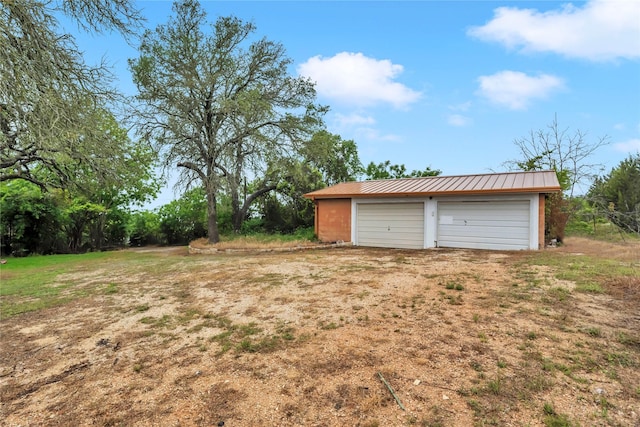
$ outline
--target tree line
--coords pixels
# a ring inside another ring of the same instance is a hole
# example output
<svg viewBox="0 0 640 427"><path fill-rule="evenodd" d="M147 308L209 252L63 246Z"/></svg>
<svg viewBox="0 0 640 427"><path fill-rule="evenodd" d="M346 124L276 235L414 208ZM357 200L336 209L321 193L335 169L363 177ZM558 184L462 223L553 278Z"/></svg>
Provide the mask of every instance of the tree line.
<svg viewBox="0 0 640 427"><path fill-rule="evenodd" d="M322 119L330 107L317 104L314 84L306 78L289 75L290 61L283 46L266 38L255 39L256 26L234 17L221 17L211 24L197 0L176 1L169 21L141 34L144 21L132 0L71 0L63 2L1 2L0 7L0 184L2 252L13 254L75 252L146 243L175 244L206 236L211 244L219 241L221 233L255 231L290 232L313 225L313 206L301 194L343 181L428 176L441 174L437 169L407 171L405 166L384 162L362 166L355 142L327 132ZM555 123L550 132L532 132L530 138L515 141L524 156L510 165L523 170L556 169L568 199L572 199L574 186L593 171L587 160L607 139L589 143L581 132L567 136ZM139 50L139 56L128 61L138 94L130 101L112 86L113 78L107 65L87 66L72 37L55 32L60 14L66 15L89 33L118 32ZM638 159L632 156L608 174L595 180L589 194L589 205L613 222L632 231L638 232L638 186L628 185L627 181L637 179ZM159 166L164 172L178 170L182 197L152 212L135 210L155 197L163 180L154 173ZM549 205L558 211L559 224L568 210L565 198Z"/></svg>
<svg viewBox="0 0 640 427"><path fill-rule="evenodd" d="M0 201L2 208L0 227L3 254L18 256L31 254L76 253L130 246L186 244L196 239L207 237L208 227L207 197L203 188L197 186L185 192L181 197L153 210L142 210L131 204L136 200L121 193L101 191L90 197L83 193L58 188L44 189L29 180L11 180L0 184ZM254 201L238 227L233 217L232 196L221 191L217 199L217 226L221 234L244 233L291 233L302 232L303 237L312 238L314 208L313 203L301 195L335 183L361 178L376 179L435 175L439 173L428 167L424 170L407 173L404 165L393 165L388 161L377 164L370 163L365 170L359 162L354 141L343 141L339 136L321 130L313 139L321 142L325 148L331 146L332 159L325 155L320 158L332 166L326 169L310 160L302 161L290 180L280 182L277 188ZM251 194L259 183L249 182L242 191ZM153 193L155 187L149 187L147 195Z"/></svg>
<svg viewBox="0 0 640 427"><path fill-rule="evenodd" d="M630 155L607 173L602 175L602 165L593 161L594 153L600 148L609 144L611 140L606 136L592 140L588 140L586 132L579 130L572 131L567 127L560 126L556 115L552 121L546 128L530 131L528 136L514 139L514 143L519 150L520 158L504 162L507 168L526 171L539 170L552 170L556 172L562 192L548 195L546 206L545 236L548 240L554 239L562 243L567 226L572 231L587 234L594 234L599 224L603 225L612 224L619 232L640 235L640 153ZM587 186L583 195L576 195L578 188Z"/></svg>

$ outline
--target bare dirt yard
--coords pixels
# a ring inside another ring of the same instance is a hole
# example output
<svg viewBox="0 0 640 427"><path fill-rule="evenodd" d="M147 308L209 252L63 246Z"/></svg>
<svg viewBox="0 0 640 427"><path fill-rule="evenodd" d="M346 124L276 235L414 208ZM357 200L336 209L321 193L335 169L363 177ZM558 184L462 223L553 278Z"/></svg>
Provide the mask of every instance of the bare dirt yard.
<svg viewBox="0 0 640 427"><path fill-rule="evenodd" d="M189 255L186 248L158 251L127 251L56 278L72 288L75 296L63 305L13 316L0 321L0 426L457 426L640 426L640 246L599 243L584 239L572 239L564 246L539 253L456 250L407 251L348 247L290 252ZM626 268L627 277L586 283L579 277L607 277L607 273L588 269Z"/></svg>

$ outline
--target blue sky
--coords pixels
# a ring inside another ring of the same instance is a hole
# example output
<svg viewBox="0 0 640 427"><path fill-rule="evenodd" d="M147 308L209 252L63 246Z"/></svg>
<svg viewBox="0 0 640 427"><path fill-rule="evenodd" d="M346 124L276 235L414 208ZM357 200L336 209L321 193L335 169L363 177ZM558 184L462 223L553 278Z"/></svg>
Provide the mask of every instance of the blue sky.
<svg viewBox="0 0 640 427"><path fill-rule="evenodd" d="M329 131L356 142L363 163L386 161L405 165L410 170L430 166L448 175L482 173L505 170L503 162L520 157L513 141L550 124L556 114L561 128L586 132L588 142L608 135L612 143L598 150L592 160L609 170L625 158L640 151L640 2L629 0L615 1L558 2L490 1L260 1L201 1L211 23L219 16L233 15L257 25L256 38L263 37L282 43L292 61L291 74L307 76L317 82L318 102L331 108L325 119ZM91 63L103 57L113 66L119 88L128 95L136 95L126 60L137 56L137 51L118 35L93 36L76 32L78 45ZM167 21L173 3L166 1L138 1L150 29ZM176 195L168 188L153 205L164 204Z"/></svg>

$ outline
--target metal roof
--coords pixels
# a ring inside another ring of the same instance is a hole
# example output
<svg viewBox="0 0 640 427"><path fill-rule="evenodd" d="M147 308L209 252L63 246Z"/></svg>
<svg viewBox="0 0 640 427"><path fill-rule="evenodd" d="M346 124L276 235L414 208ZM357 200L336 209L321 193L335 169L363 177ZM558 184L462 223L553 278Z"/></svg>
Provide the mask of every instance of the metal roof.
<svg viewBox="0 0 640 427"><path fill-rule="evenodd" d="M358 182L346 182L305 194L304 196L310 199L367 197L427 196L440 195L459 195L507 193L550 193L560 191L560 187L555 171L535 171L533 172L515 172L469 175L447 176L378 180Z"/></svg>

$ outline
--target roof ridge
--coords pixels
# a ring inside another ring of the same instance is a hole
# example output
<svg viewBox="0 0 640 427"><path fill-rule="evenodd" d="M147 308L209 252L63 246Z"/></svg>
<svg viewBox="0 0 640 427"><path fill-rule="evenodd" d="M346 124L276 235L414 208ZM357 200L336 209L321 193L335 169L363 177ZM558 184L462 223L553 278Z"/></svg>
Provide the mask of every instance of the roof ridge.
<svg viewBox="0 0 640 427"><path fill-rule="evenodd" d="M346 181L339 184L348 183L352 183L356 182L360 183L371 182L381 182L390 181L411 180L430 179L445 178L450 178L469 177L480 176L501 175L518 174L527 173L525 174L556 172L552 170L536 170L534 171L516 171L496 172L492 172L472 174L443 175L439 175L418 177L388 178L378 179L373 180L353 181Z"/></svg>
<svg viewBox="0 0 640 427"><path fill-rule="evenodd" d="M355 197L401 197L431 195L455 195L470 194L545 193L556 192L561 190L555 171L511 171L509 172L476 174L472 175L447 175L362 181L350 181L341 183L305 194L305 197L313 199L317 197L325 198L334 197L342 198Z"/></svg>

